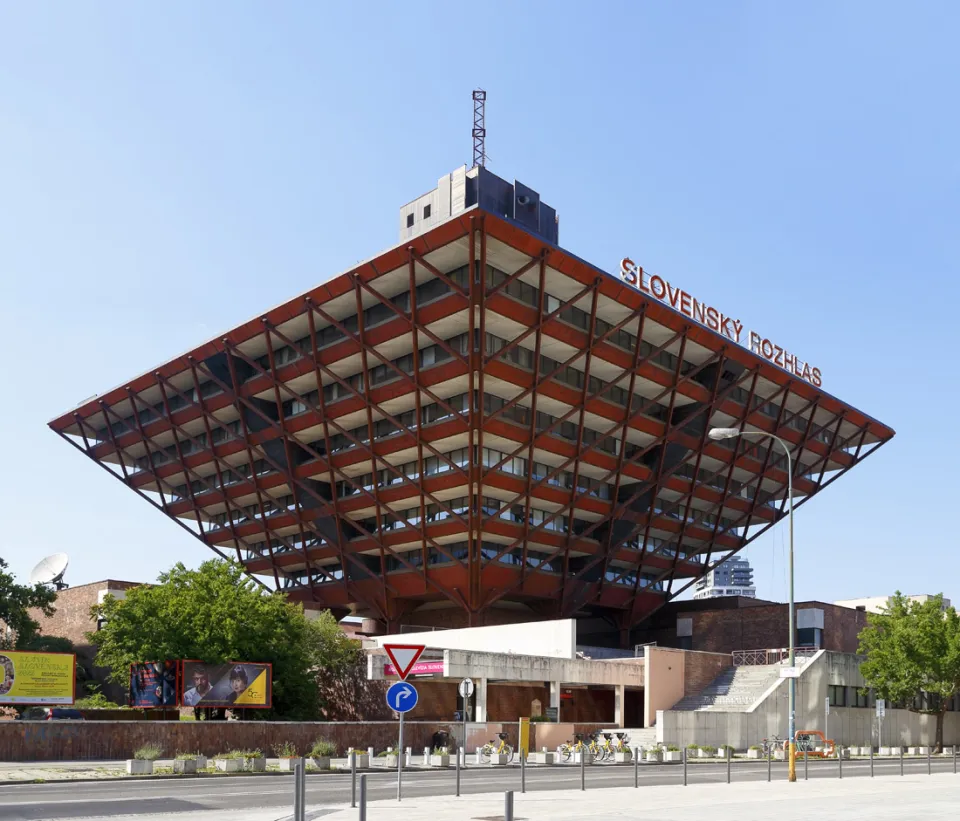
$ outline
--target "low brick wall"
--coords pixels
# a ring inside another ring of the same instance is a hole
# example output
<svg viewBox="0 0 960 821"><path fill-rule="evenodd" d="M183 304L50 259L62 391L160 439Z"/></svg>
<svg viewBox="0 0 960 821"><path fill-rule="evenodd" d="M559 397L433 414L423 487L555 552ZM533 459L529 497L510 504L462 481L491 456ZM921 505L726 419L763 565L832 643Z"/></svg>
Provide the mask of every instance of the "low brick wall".
<svg viewBox="0 0 960 821"><path fill-rule="evenodd" d="M332 722L160 721L9 721L0 723L0 761L110 760L131 758L136 749L148 743L160 745L166 758L181 752L195 752L210 756L233 749L259 749L272 757L274 745L290 742L304 753L318 737L334 741L341 756L350 746L362 749L372 746L378 752L397 744L398 722ZM409 722L404 724L404 746L419 752L430 745L436 730L447 730L455 740L459 735L459 725L448 722ZM510 745L517 746L518 723L510 722L505 724L470 725L471 737L478 744L494 738L497 732L506 732ZM539 748L538 735L550 736L549 726L533 723L530 729L531 749ZM604 726L596 724L562 725L573 733L589 733ZM555 746L551 736L548 746Z"/></svg>

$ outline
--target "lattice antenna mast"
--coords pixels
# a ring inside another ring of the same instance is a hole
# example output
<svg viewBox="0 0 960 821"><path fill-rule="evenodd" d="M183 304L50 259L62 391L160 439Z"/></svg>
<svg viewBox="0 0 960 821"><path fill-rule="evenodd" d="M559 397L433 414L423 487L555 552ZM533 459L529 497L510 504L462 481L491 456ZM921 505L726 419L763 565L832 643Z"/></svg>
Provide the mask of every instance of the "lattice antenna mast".
<svg viewBox="0 0 960 821"><path fill-rule="evenodd" d="M473 127L472 131L473 143L473 166L485 166L486 159L485 146L486 131L485 126L485 112L486 90L478 89L472 92L473 106Z"/></svg>

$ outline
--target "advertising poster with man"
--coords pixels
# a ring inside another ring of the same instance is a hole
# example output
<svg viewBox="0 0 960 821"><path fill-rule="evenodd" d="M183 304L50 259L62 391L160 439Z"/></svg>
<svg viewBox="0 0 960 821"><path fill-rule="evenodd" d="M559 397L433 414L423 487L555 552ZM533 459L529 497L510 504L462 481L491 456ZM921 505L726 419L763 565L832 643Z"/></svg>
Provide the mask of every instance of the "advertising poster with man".
<svg viewBox="0 0 960 821"><path fill-rule="evenodd" d="M235 708L269 708L272 703L272 665L263 663L231 662L220 664L206 664L202 662L184 661L183 667L181 705L189 707Z"/></svg>
<svg viewBox="0 0 960 821"><path fill-rule="evenodd" d="M9 651L1 651L0 656L0 704L35 705L72 705L75 700L76 658L74 654Z"/></svg>

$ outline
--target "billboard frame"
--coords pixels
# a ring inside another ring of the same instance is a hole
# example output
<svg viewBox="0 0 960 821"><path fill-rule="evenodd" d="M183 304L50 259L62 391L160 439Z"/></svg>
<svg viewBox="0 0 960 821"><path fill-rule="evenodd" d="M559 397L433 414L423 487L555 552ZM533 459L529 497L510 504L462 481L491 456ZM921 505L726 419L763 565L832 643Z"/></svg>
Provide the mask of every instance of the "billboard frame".
<svg viewBox="0 0 960 821"><path fill-rule="evenodd" d="M273 666L271 662L237 661L227 661L216 663L207 662L197 659L183 659L179 661L178 675L177 706L181 708L189 706L183 704L182 699L185 680L184 665L188 663L193 664L204 664L209 666L232 665L258 665L269 669L269 702L264 705L242 705L238 707L223 705L205 705L212 709L234 709L238 710L257 709L272 709L273 695Z"/></svg>
<svg viewBox="0 0 960 821"><path fill-rule="evenodd" d="M76 702L76 681L77 655L75 652L71 653L32 651L9 650L7 651L0 651L0 655L4 655L16 653L22 655L40 655L47 656L51 655L62 656L69 656L73 658L72 673L72 683L71 700L69 704L44 702L25 702L21 701L13 702L3 702L0 695L0 706L5 707L37 706L48 707L56 707L73 706Z"/></svg>

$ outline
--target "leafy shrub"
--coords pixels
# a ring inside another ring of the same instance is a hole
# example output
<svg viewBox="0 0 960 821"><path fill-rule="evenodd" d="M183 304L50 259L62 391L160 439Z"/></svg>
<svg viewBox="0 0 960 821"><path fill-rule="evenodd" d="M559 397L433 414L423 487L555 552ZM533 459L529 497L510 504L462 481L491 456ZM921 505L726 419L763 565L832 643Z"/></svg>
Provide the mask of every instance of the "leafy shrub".
<svg viewBox="0 0 960 821"><path fill-rule="evenodd" d="M667 745L666 750L668 752L678 752L680 751L678 746L674 745Z"/></svg>
<svg viewBox="0 0 960 821"><path fill-rule="evenodd" d="M693 743L687 745L687 749L693 751L700 749L698 745Z"/></svg>
<svg viewBox="0 0 960 821"><path fill-rule="evenodd" d="M129 709L111 701L101 693L97 692L87 696L76 700L73 706L77 709Z"/></svg>
<svg viewBox="0 0 960 821"><path fill-rule="evenodd" d="M274 744L272 749L276 758L290 758L297 757L297 751L296 746L289 742Z"/></svg>
<svg viewBox="0 0 960 821"><path fill-rule="evenodd" d="M735 754L735 748L731 745L725 744L720 746L720 750L725 756L728 751L731 757Z"/></svg>
<svg viewBox="0 0 960 821"><path fill-rule="evenodd" d="M391 755L397 755L397 751L391 748L386 749L376 754L376 758L384 758Z"/></svg>
<svg viewBox="0 0 960 821"><path fill-rule="evenodd" d="M530 723L551 723L550 717L546 715L540 715L538 716L532 716L529 718Z"/></svg>
<svg viewBox="0 0 960 821"><path fill-rule="evenodd" d="M337 747L335 743L325 739L317 739L314 743L309 754L312 757L330 757L336 755Z"/></svg>
<svg viewBox="0 0 960 821"><path fill-rule="evenodd" d="M703 752L709 756L715 755L717 751L716 747L708 745L704 745L700 747Z"/></svg>
<svg viewBox="0 0 960 821"><path fill-rule="evenodd" d="M177 761L178 760L196 760L199 756L195 753L177 753L175 757Z"/></svg>
<svg viewBox="0 0 960 821"><path fill-rule="evenodd" d="M757 745L753 745L748 748L751 751L760 751L761 747Z"/></svg>
<svg viewBox="0 0 960 821"><path fill-rule="evenodd" d="M432 750L432 755L449 755L449 747L437 747Z"/></svg>
<svg viewBox="0 0 960 821"><path fill-rule="evenodd" d="M135 760L156 761L162 756L162 749L159 745L153 744L146 744L135 751L134 756Z"/></svg>

